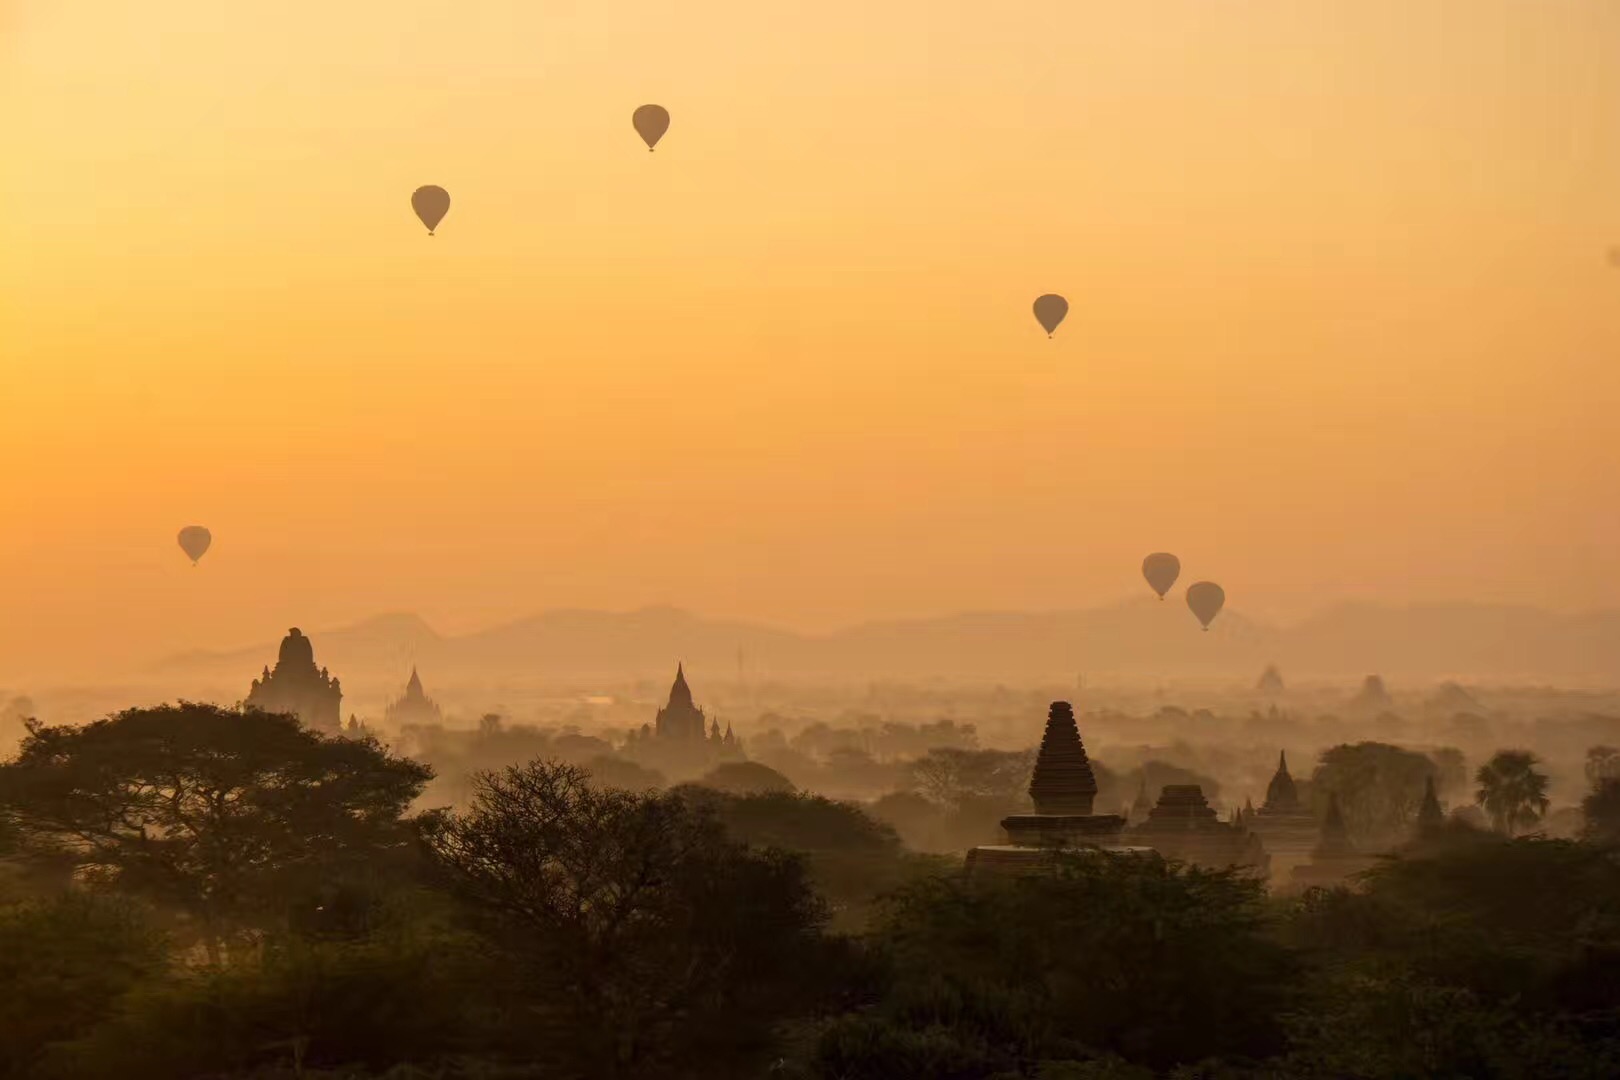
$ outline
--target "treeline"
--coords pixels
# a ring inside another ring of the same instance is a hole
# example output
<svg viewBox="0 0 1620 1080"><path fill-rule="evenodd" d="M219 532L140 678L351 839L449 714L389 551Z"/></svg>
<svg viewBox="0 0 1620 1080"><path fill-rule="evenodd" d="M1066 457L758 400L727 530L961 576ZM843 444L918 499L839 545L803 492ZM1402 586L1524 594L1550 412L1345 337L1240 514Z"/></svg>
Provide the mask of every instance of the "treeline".
<svg viewBox="0 0 1620 1080"><path fill-rule="evenodd" d="M1357 886L1279 900L1239 873L1190 869L1152 856L1075 853L1039 879L965 880L958 861L919 856L860 808L798 793L735 794L692 786L636 793L601 785L580 767L543 759L479 774L462 809L411 813L431 771L370 741L323 737L284 717L187 704L126 712L80 729L31 725L18 756L0 767L0 1073L20 1078L801 1078L805 1080L1075 1080L1079 1078L1598 1077L1620 1075L1620 868L1610 807L1618 781L1595 769L1589 840L1514 839L1456 822L1384 862Z"/></svg>

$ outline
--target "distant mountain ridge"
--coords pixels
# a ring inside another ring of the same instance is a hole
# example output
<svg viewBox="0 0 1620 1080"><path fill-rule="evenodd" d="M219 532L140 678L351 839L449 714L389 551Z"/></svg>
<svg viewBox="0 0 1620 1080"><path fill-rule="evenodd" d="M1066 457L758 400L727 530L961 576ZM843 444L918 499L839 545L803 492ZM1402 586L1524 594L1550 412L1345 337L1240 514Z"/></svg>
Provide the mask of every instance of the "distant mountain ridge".
<svg viewBox="0 0 1620 1080"><path fill-rule="evenodd" d="M1256 622L1229 608L1205 634L1181 604L1148 599L1094 609L1044 612L983 612L863 623L828 634L805 634L745 621L707 618L667 606L622 612L558 609L460 636L442 636L416 614L386 614L334 630L309 630L320 662L348 681L393 675L415 663L443 678L501 680L638 677L662 672L677 660L734 678L740 652L751 679L949 679L1073 678L1075 674L1128 677L1229 677L1251 682L1267 663L1276 662L1285 678L1357 678L1375 672L1399 680L1573 683L1610 686L1620 682L1620 610L1565 614L1508 605L1430 604L1403 608L1345 604L1284 627ZM159 662L150 673L248 680L275 657L279 634L249 648L185 653Z"/></svg>

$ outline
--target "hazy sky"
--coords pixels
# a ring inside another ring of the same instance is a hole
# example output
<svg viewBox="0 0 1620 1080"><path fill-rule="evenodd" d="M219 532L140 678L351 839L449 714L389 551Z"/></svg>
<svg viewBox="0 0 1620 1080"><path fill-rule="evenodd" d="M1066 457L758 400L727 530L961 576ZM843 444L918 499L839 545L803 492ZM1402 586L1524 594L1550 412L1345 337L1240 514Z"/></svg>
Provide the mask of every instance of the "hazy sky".
<svg viewBox="0 0 1620 1080"><path fill-rule="evenodd" d="M1604 257L1620 239L1620 5L1610 0L792 0L253 1L0 0L0 453L0 678L56 669L69 653L110 663L405 608L454 631L553 606L628 607L656 601L813 628L884 615L1101 604L1138 591L1141 555L1168 548L1253 614L1293 614L1348 598L1512 600L1572 608L1620 604L1620 273ZM410 215L410 191L429 182L449 189L454 206L432 240ZM629 127L632 109L651 100L669 107L672 130L650 156ZM216 547L194 572L173 539L191 521L213 528ZM1048 341L1029 308L1047 290L1068 295L1069 319Z"/></svg>

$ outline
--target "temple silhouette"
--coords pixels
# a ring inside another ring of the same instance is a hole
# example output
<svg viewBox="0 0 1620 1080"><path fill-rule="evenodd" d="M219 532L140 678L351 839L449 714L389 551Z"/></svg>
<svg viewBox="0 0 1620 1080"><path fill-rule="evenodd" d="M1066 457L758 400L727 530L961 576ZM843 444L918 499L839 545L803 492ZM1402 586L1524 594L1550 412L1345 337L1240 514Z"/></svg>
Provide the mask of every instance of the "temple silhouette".
<svg viewBox="0 0 1620 1080"><path fill-rule="evenodd" d="M658 710L654 720L653 733L656 738L687 742L697 742L707 737L704 711L695 705L692 693L684 675L684 664L678 664L677 672L672 686L667 704Z"/></svg>
<svg viewBox="0 0 1620 1080"><path fill-rule="evenodd" d="M1215 810L1209 805L1200 785L1165 785L1157 803L1149 813L1147 820L1128 830L1132 843L1152 849L1169 858L1212 869L1240 866L1266 873L1269 867L1269 858L1260 837L1236 822L1220 822Z"/></svg>
<svg viewBox="0 0 1620 1080"><path fill-rule="evenodd" d="M417 670L414 665L402 696L386 706L385 721L395 730L402 730L408 725L426 725L443 723L442 711L437 703L426 695Z"/></svg>
<svg viewBox="0 0 1620 1080"><path fill-rule="evenodd" d="M1055 864L1057 851L1156 851L1165 857L1215 869L1240 866L1265 874L1269 863L1261 838L1235 822L1220 822L1198 785L1166 785L1155 805L1145 810L1147 795L1144 779L1131 816L1146 812L1141 821L1128 826L1125 816L1092 813L1098 787L1069 702L1052 702L1029 788L1035 812L1010 816L1001 821L1007 843L974 847L966 857L968 874L1015 875L1048 872Z"/></svg>
<svg viewBox="0 0 1620 1080"><path fill-rule="evenodd" d="M1352 841L1342 815L1336 793L1330 795L1328 808L1320 829L1320 838L1312 852L1309 862L1294 867L1290 877L1295 888L1324 887L1336 885L1374 866L1378 861L1375 857L1359 852Z"/></svg>
<svg viewBox="0 0 1620 1080"><path fill-rule="evenodd" d="M1040 873L1052 867L1056 851L1092 849L1117 850L1126 824L1124 816L1092 814L1098 787L1069 702L1052 702L1030 784L1034 813L1008 816L1000 823L1007 837L1006 844L977 846L967 853L966 868L969 874L1017 874Z"/></svg>
<svg viewBox="0 0 1620 1080"><path fill-rule="evenodd" d="M1248 805L1240 816L1242 825L1260 836L1267 850L1278 863L1273 869L1278 876L1284 877L1292 867L1306 861L1320 839L1320 828L1314 814L1299 798L1297 787L1288 769L1285 752L1280 750L1278 766L1269 784L1264 804L1257 810Z"/></svg>
<svg viewBox="0 0 1620 1080"><path fill-rule="evenodd" d="M639 762L659 769L673 776L694 775L723 762L745 760L741 740L733 733L729 721L723 733L717 719L709 717L696 703L684 673L684 665L679 663L666 705L658 709L652 722L628 731L624 748L626 754Z"/></svg>
<svg viewBox="0 0 1620 1080"><path fill-rule="evenodd" d="M338 678L329 675L326 668L316 668L312 643L298 628L292 628L282 642L274 670L266 666L261 677L252 682L245 704L263 711L296 716L305 726L328 733L341 731L341 687Z"/></svg>

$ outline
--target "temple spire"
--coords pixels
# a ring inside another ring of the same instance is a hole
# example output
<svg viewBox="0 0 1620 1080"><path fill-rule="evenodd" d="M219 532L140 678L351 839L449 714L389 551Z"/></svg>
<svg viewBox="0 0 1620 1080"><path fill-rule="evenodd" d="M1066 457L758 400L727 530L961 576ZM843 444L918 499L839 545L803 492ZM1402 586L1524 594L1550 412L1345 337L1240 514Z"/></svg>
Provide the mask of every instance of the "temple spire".
<svg viewBox="0 0 1620 1080"><path fill-rule="evenodd" d="M1264 806L1267 811L1290 811L1298 809L1299 805L1297 789L1287 767L1285 751L1280 751L1277 770L1269 784Z"/></svg>
<svg viewBox="0 0 1620 1080"><path fill-rule="evenodd" d="M1313 854L1314 859L1329 859L1354 854L1354 850L1336 793L1330 793L1328 810L1322 824L1320 840Z"/></svg>
<svg viewBox="0 0 1620 1080"><path fill-rule="evenodd" d="M1097 784L1081 740L1070 703L1059 701L1051 704L1046 728L1038 754L1029 790L1038 815L1091 815Z"/></svg>
<svg viewBox="0 0 1620 1080"><path fill-rule="evenodd" d="M692 707L693 699L691 691L684 676L684 668L683 664L678 663L677 673L670 693L669 706L686 707Z"/></svg>
<svg viewBox="0 0 1620 1080"><path fill-rule="evenodd" d="M1417 817L1418 830L1420 834L1430 833L1441 828L1444 823L1444 815L1438 800L1432 772L1426 778L1425 792Z"/></svg>

